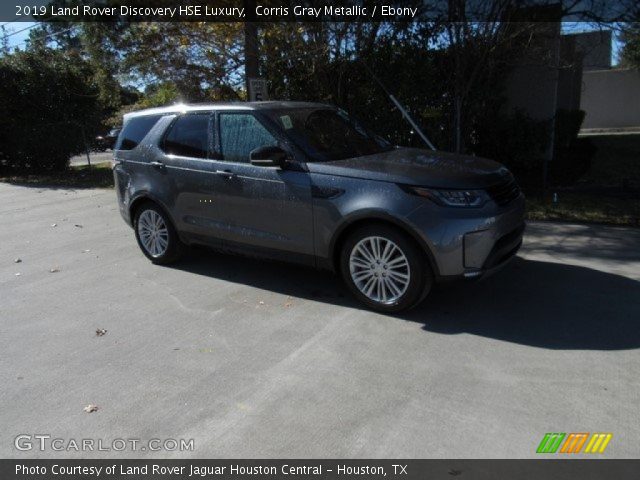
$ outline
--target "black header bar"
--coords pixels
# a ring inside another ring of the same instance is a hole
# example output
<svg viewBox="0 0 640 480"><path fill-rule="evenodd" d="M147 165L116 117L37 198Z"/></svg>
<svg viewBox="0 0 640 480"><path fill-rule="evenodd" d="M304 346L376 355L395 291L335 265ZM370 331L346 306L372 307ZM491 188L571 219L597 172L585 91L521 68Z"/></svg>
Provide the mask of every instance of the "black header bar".
<svg viewBox="0 0 640 480"><path fill-rule="evenodd" d="M476 22L496 21L502 18L509 21L576 21L603 22L634 21L639 13L635 0L600 1L596 0L466 0L463 12L451 7L461 2L451 3L447 0L350 0L334 1L302 0L298 1L278 0L48 0L3 0L0 4L0 21L23 22L43 21L104 22L126 21L131 22L151 21L168 22L202 21L213 22L417 22L460 21Z"/></svg>

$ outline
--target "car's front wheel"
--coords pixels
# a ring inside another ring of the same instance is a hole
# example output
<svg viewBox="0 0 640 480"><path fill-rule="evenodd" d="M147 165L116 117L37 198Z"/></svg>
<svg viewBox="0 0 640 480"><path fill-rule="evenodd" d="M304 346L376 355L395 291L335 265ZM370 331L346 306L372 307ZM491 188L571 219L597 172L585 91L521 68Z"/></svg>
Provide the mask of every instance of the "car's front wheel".
<svg viewBox="0 0 640 480"><path fill-rule="evenodd" d="M357 298L371 308L385 312L398 312L416 306L429 291L433 282L433 276L425 257L413 240L397 229L386 225L369 225L358 229L351 233L343 245L340 258L340 269L345 282Z"/></svg>
<svg viewBox="0 0 640 480"><path fill-rule="evenodd" d="M160 264L168 264L178 259L181 253L181 246L180 241L170 219L164 211L155 204L151 202L146 202L137 209L134 219L134 228L137 241L142 251L153 263Z"/></svg>

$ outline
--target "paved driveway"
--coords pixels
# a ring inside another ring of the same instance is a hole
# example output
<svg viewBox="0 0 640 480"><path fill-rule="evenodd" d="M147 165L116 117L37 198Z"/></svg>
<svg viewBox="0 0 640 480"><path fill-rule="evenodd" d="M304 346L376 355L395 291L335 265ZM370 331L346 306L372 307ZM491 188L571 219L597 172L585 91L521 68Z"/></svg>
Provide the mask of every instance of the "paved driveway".
<svg viewBox="0 0 640 480"><path fill-rule="evenodd" d="M510 268L481 282L438 288L423 306L400 318L360 310L333 276L295 267L197 251L175 267L152 266L138 250L131 231L118 216L113 191L38 189L0 184L0 456L17 458L83 456L93 458L114 456L275 457L531 457L545 432L613 432L613 439L604 457L637 457L640 440L640 230L542 223L530 224L523 252ZM20 452L13 447L18 434L45 434L64 439L101 439L109 446L113 439L194 439L194 452ZM82 411L88 403L100 406L95 414ZM95 336L97 327L108 330L105 336Z"/></svg>

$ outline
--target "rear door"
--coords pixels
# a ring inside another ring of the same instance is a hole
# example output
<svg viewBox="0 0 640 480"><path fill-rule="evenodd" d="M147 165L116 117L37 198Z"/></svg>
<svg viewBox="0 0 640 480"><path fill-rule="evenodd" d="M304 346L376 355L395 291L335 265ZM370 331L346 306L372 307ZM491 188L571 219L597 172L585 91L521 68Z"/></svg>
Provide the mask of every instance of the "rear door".
<svg viewBox="0 0 640 480"><path fill-rule="evenodd" d="M215 221L213 197L216 191L225 185L223 180L217 173L216 166L211 158L214 120L212 112L186 112L175 117L159 143L161 155L158 159L157 174L165 177L164 183L172 190L165 195L172 199L171 209L174 214L174 220L179 231L188 236L190 240L221 247L219 227Z"/></svg>

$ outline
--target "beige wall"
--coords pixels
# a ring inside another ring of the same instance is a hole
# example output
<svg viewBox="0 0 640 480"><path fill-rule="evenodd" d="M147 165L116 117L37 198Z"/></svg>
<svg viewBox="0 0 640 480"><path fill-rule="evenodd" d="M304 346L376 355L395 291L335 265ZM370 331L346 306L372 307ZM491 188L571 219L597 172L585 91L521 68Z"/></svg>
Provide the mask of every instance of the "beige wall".
<svg viewBox="0 0 640 480"><path fill-rule="evenodd" d="M596 70L594 71L584 71L582 81L581 108L587 113L582 129L598 129L619 128L640 127L640 70Z"/></svg>

